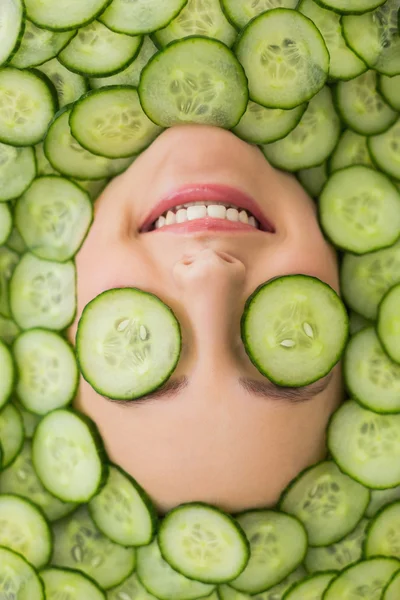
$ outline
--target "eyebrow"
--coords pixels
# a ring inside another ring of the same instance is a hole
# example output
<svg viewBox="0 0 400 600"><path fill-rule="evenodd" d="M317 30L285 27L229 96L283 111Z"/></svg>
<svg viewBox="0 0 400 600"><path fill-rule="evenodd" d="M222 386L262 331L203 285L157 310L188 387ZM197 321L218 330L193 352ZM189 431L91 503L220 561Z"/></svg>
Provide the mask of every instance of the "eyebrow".
<svg viewBox="0 0 400 600"><path fill-rule="evenodd" d="M333 370L328 375L309 385L295 388L279 386L275 384L267 379L263 381L241 376L238 380L241 387L251 395L260 397L270 400L289 402L294 404L309 401L321 393L328 387L333 375ZM103 395L106 400L127 407L135 406L168 397L177 398L182 390L188 387L190 380L186 375L181 377L170 379L162 386L153 392L132 400L113 400Z"/></svg>

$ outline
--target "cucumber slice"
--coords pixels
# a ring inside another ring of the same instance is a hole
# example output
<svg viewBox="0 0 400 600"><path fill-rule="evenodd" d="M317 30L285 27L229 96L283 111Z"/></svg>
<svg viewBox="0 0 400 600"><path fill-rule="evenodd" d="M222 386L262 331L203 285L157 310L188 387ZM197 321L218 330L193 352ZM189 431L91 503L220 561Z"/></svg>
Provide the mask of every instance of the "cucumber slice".
<svg viewBox="0 0 400 600"><path fill-rule="evenodd" d="M4 598L13 597L18 600L45 600L43 582L32 566L20 555L8 549L0 547L0 593Z"/></svg>
<svg viewBox="0 0 400 600"><path fill-rule="evenodd" d="M371 558L375 556L386 556L400 559L400 501L399 501L383 508L375 517L371 522L367 531L364 549L365 558Z"/></svg>
<svg viewBox="0 0 400 600"><path fill-rule="evenodd" d="M72 134L79 143L87 150L96 154L110 158L123 158L138 154L150 145L163 130L153 123L144 112L140 104L138 93L136 89L128 86L113 86L106 89L96 90L89 92L74 105L69 121Z"/></svg>
<svg viewBox="0 0 400 600"><path fill-rule="evenodd" d="M362 165L374 168L368 149L367 143L368 139L366 136L362 136L350 130L345 130L342 134L336 147L329 161L329 171L332 173L343 168L355 165Z"/></svg>
<svg viewBox="0 0 400 600"><path fill-rule="evenodd" d="M59 175L59 172L54 169L48 160L44 152L44 146L42 142L34 147L37 165L37 176L52 175ZM24 251L26 250L26 246L23 241L24 247Z"/></svg>
<svg viewBox="0 0 400 600"><path fill-rule="evenodd" d="M347 386L353 398L365 407L378 413L400 413L400 365L393 362L385 352L376 334L374 327L368 327L352 337L346 349L344 360L344 372Z"/></svg>
<svg viewBox="0 0 400 600"><path fill-rule="evenodd" d="M250 555L250 548L245 533L235 520L214 507L198 502L194 502L179 506L168 513L162 522L158 534L158 542L162 556L175 570L189 578L205 583L224 583L237 577L243 572L249 561Z"/></svg>
<svg viewBox="0 0 400 600"><path fill-rule="evenodd" d="M14 68L8 67L0 70L0 142L16 146L30 146L38 143L44 138L48 124L56 112L56 97L49 85L40 77L41 73L27 70L21 71Z"/></svg>
<svg viewBox="0 0 400 600"><path fill-rule="evenodd" d="M158 522L157 513L149 497L139 484L119 467L115 465L110 465L109 476L106 485L89 503L89 512L96 526L112 541L123 546L140 546L150 544L155 535Z"/></svg>
<svg viewBox="0 0 400 600"><path fill-rule="evenodd" d="M37 170L34 150L31 148L18 148L4 144L0 144L0 202L14 199L22 195L32 182L36 176Z"/></svg>
<svg viewBox="0 0 400 600"><path fill-rule="evenodd" d="M400 111L400 75L391 77L383 75L380 75L378 82L378 89L388 104L395 110Z"/></svg>
<svg viewBox="0 0 400 600"><path fill-rule="evenodd" d="M8 62L17 50L21 41L25 25L24 15L25 11L23 0L3 0L0 5L0 66L1 66Z"/></svg>
<svg viewBox="0 0 400 600"><path fill-rule="evenodd" d="M321 5L331 10L338 12L342 14L351 14L364 13L370 11L383 4L386 0L317 0Z"/></svg>
<svg viewBox="0 0 400 600"><path fill-rule="evenodd" d="M98 19L109 28L114 31L131 35L135 35L152 32L166 26L169 23L178 15L189 0L164 0L161 4L159 0L138 0L132 3L125 0L114 0Z"/></svg>
<svg viewBox="0 0 400 600"><path fill-rule="evenodd" d="M11 316L9 301L9 282L16 267L21 257L15 252L7 247L0 247L0 314L4 317L10 318Z"/></svg>
<svg viewBox="0 0 400 600"><path fill-rule="evenodd" d="M63 51L58 56L59 61L68 69L75 73L82 75L101 76L111 75L125 69L135 58L139 52L142 42L142 36L130 36L113 32L97 20L80 29L77 34Z"/></svg>
<svg viewBox="0 0 400 600"><path fill-rule="evenodd" d="M379 307L377 329L378 336L386 352L393 361L400 364L400 319L399 315L400 295L400 284L397 284L385 295ZM400 413L400 399L398 405ZM400 370L399 372L399 380L400 378Z"/></svg>
<svg viewBox="0 0 400 600"><path fill-rule="evenodd" d="M146 590L140 582L136 573L134 573L120 585L112 589L107 592L107 600L157 600L157 598L148 592ZM219 600L218 597L214 600Z"/></svg>
<svg viewBox="0 0 400 600"><path fill-rule="evenodd" d="M64 175L68 177L85 180L97 180L112 177L124 171L134 161L135 157L131 157L122 159L109 159L92 154L83 148L75 139L71 133L69 125L69 118L73 107L69 105L62 109L55 117L49 128L44 144L44 148L45 154L52 167Z"/></svg>
<svg viewBox="0 0 400 600"><path fill-rule="evenodd" d="M366 529L369 523L369 519L362 519L355 529L337 543L323 547L309 547L305 560L305 565L309 573L314 573L328 571L337 571L342 570L346 567L361 560Z"/></svg>
<svg viewBox="0 0 400 600"><path fill-rule="evenodd" d="M355 401L348 400L333 415L328 428L328 446L333 458L343 472L364 485L374 489L386 489L400 485L400 415L381 415L364 408Z"/></svg>
<svg viewBox="0 0 400 600"><path fill-rule="evenodd" d="M13 226L13 218L10 207L4 203L0 203L0 245L4 244L7 240L12 230Z"/></svg>
<svg viewBox="0 0 400 600"><path fill-rule="evenodd" d="M72 600L81 598L85 600L106 600L105 594L95 582L80 572L69 569L62 569L53 567L41 571L40 576L44 583L45 592L46 596L46 600Z"/></svg>
<svg viewBox="0 0 400 600"><path fill-rule="evenodd" d="M13 405L17 408L22 418L25 436L25 438L32 438L37 425L41 421L41 416L32 413L26 410L23 406L19 401L19 400L14 397L12 400Z"/></svg>
<svg viewBox="0 0 400 600"><path fill-rule="evenodd" d="M271 144L260 146L269 162L275 167L288 171L296 171L321 165L329 156L337 144L340 134L340 120L335 110L330 89L326 86L317 94L313 97L299 123L285 138Z"/></svg>
<svg viewBox="0 0 400 600"><path fill-rule="evenodd" d="M77 507L76 503L65 503L50 494L42 485L34 469L32 462L32 444L30 440L25 440L20 452L12 464L0 473L0 492L3 494L13 494L27 499L33 502L41 508L46 517L50 521L55 521L71 513Z"/></svg>
<svg viewBox="0 0 400 600"><path fill-rule="evenodd" d="M0 341L0 408L3 407L9 398L13 390L15 382L15 368L12 354L4 342Z"/></svg>
<svg viewBox="0 0 400 600"><path fill-rule="evenodd" d="M26 247L19 233L16 228L17 227L13 227L13 229L7 241L7 248L11 250L12 250L19 255L23 254L26 250ZM1 253L1 248L0 251Z"/></svg>
<svg viewBox="0 0 400 600"><path fill-rule="evenodd" d="M247 300L241 320L241 336L248 356L259 371L275 383L282 386L297 387L305 386L327 375L338 361L344 349L348 334L348 318L345 308L337 294L326 284L316 278L302 275L290 275L275 279L259 286Z"/></svg>
<svg viewBox="0 0 400 600"><path fill-rule="evenodd" d="M386 0L383 4L380 0L381 6L371 12L367 12L359 16L345 16L342 21L344 36L348 45L365 61L370 68L389 76L400 74L400 39L398 25L398 15L399 5L398 0ZM349 0L340 0L347 4Z"/></svg>
<svg viewBox="0 0 400 600"><path fill-rule="evenodd" d="M338 247L356 254L363 254L391 246L399 239L400 231L400 194L388 177L368 167L356 165L337 171L331 175L319 199L319 215L322 228L329 239Z"/></svg>
<svg viewBox="0 0 400 600"><path fill-rule="evenodd" d="M400 117L392 127L382 134L368 138L368 148L372 158L379 169L396 179L400 179Z"/></svg>
<svg viewBox="0 0 400 600"><path fill-rule="evenodd" d="M135 288L112 289L102 293L89 303L84 309L78 325L76 343L79 365L83 376L97 392L111 399L130 400L140 397L162 386L175 370L181 351L181 333L180 326L172 310L153 294Z"/></svg>
<svg viewBox="0 0 400 600"><path fill-rule="evenodd" d="M14 495L0 494L0 546L6 547L20 554L36 568L41 568L49 562L52 550L52 538L50 528L41 510L31 502L27 500Z"/></svg>
<svg viewBox="0 0 400 600"><path fill-rule="evenodd" d="M59 107L61 108L78 100L89 88L87 80L83 77L68 70L54 57L37 68L49 78L53 84L57 92Z"/></svg>
<svg viewBox="0 0 400 600"><path fill-rule="evenodd" d="M229 22L222 11L219 0L189 0L178 16L166 27L153 33L153 37L156 43L162 48L166 46L173 41L193 35L210 37L224 42L227 46L231 47L237 38L238 32Z"/></svg>
<svg viewBox="0 0 400 600"><path fill-rule="evenodd" d="M397 600L400 596L400 571L395 574L389 582L383 593L382 600Z"/></svg>
<svg viewBox="0 0 400 600"><path fill-rule="evenodd" d="M400 500L400 486L386 490L371 490L371 500L366 512L367 517L371 518L375 516L379 510L395 501Z"/></svg>
<svg viewBox="0 0 400 600"><path fill-rule="evenodd" d="M91 180L84 181L80 180L74 180L75 183L88 193L93 203L98 198L107 185L109 180L104 178L103 180L99 180L95 181Z"/></svg>
<svg viewBox="0 0 400 600"><path fill-rule="evenodd" d="M264 593L253 596L238 591L225 584L218 586L218 593L221 600L282 600L286 592L291 588L293 584L305 578L307 574L303 567L300 566L281 582L278 584L270 588Z"/></svg>
<svg viewBox="0 0 400 600"><path fill-rule="evenodd" d="M362 561L345 569L338 577L331 582L324 595L324 600L335 600L345 598L363 598L370 600L381 600L383 590L395 572L399 570L400 566L400 562L394 559L384 558L375 558L368 560Z"/></svg>
<svg viewBox="0 0 400 600"><path fill-rule="evenodd" d="M0 340L7 344L7 345L11 345L14 340L20 332L20 330L16 323L10 319L4 317L0 315Z"/></svg>
<svg viewBox="0 0 400 600"><path fill-rule="evenodd" d="M248 100L248 90L246 77L243 68L234 55L222 42L209 38L195 36L173 42L162 51L154 55L142 72L139 87L139 95L142 106L148 117L158 125L168 127L182 123L194 123L217 126L229 129L237 125L247 106Z"/></svg>
<svg viewBox="0 0 400 600"><path fill-rule="evenodd" d="M53 525L53 529L55 538L54 551L52 558L52 565L64 568L72 568L82 572L90 577L103 589L107 590L120 584L133 573L136 562L135 548L124 548L113 543L98 530L90 517L86 506L81 506L70 516Z"/></svg>
<svg viewBox="0 0 400 600"><path fill-rule="evenodd" d="M400 244L396 243L392 247L362 256L357 256L346 254L342 263L341 274L341 289L346 303L361 315L368 319L373 320L377 319L378 306L386 292L397 283L400 283Z"/></svg>
<svg viewBox="0 0 400 600"><path fill-rule="evenodd" d="M239 29L243 29L253 18L268 10L276 8L280 8L295 9L299 0L221 0L222 7L229 20Z"/></svg>
<svg viewBox="0 0 400 600"><path fill-rule="evenodd" d="M322 191L328 179L327 167L327 163L325 162L318 166L306 169L302 169L297 172L297 176L300 182L306 190L310 196L314 198L318 198Z"/></svg>
<svg viewBox="0 0 400 600"><path fill-rule="evenodd" d="M73 322L76 311L76 269L72 261L61 264L41 259L29 253L25 253L14 270L10 283L10 305L14 320L23 329L28 329L36 327L41 327L53 330L63 330Z"/></svg>
<svg viewBox="0 0 400 600"><path fill-rule="evenodd" d="M301 13L313 21L319 30L323 37L329 52L330 57L329 76L332 79L350 80L356 77L367 70L367 66L347 45L343 37L341 23L341 16L331 10L327 10L320 6L312 0L301 0L297 8Z"/></svg>
<svg viewBox="0 0 400 600"><path fill-rule="evenodd" d="M164 560L162 556L156 539L149 545L138 548L137 553L137 566L136 570L139 581L149 593L155 596L160 600L196 600L210 594L214 591L215 586L195 581L187 578L170 567Z"/></svg>
<svg viewBox="0 0 400 600"><path fill-rule="evenodd" d="M252 20L242 32L234 50L246 73L249 85L250 99L264 106L272 108L291 109L309 100L322 89L327 79L329 68L329 53L321 34L312 21L295 10L277 8L264 13Z"/></svg>
<svg viewBox="0 0 400 600"><path fill-rule="evenodd" d="M8 403L0 410L0 439L3 452L2 461L2 469L7 468L15 459L21 450L24 440L24 430L22 418L17 408L12 403Z"/></svg>
<svg viewBox="0 0 400 600"><path fill-rule="evenodd" d="M324 573L309 576L304 580L294 585L284 596L284 600L321 600L325 591L330 583L338 574L334 572Z"/></svg>
<svg viewBox="0 0 400 600"><path fill-rule="evenodd" d="M232 130L236 135L246 141L256 144L266 144L283 138L287 135L297 126L307 107L306 103L290 110L274 109L270 109L262 106L249 100L246 111L239 122Z"/></svg>
<svg viewBox="0 0 400 600"><path fill-rule="evenodd" d="M301 564L304 558L307 548L307 534L302 524L295 517L269 510L254 510L243 513L236 518L243 529L250 543L251 555L247 566L239 577L230 582L230 586L239 591L254 594L266 591L273 586L279 583Z"/></svg>
<svg viewBox="0 0 400 600"><path fill-rule="evenodd" d="M33 465L38 476L45 488L53 495L65 502L88 502L95 494L99 492L105 483L108 475L108 465L102 462L105 457L104 447L96 426L90 419L81 415L68 410L55 410L44 417L38 425L33 438L32 455Z"/></svg>
<svg viewBox="0 0 400 600"><path fill-rule="evenodd" d="M377 75L375 71L369 70L367 72L349 81L343 82L339 82L335 91L336 105L343 121L355 132L366 136L379 134L388 130L394 123L397 119L398 113L389 106L377 90Z"/></svg>
<svg viewBox="0 0 400 600"><path fill-rule="evenodd" d="M16 203L15 212L15 223L29 250L36 256L40 258L61 262L67 261L74 257L83 243L93 220L93 207L89 195L76 184L66 179L56 176L44 176L36 179L30 187Z"/></svg>
<svg viewBox="0 0 400 600"><path fill-rule="evenodd" d="M294 480L283 493L280 503L280 510L296 516L303 524L307 531L309 544L313 546L327 546L339 541L353 530L361 520L370 501L370 494L369 490L341 472L337 466L331 461L325 461L315 466L309 467Z"/></svg>
<svg viewBox="0 0 400 600"><path fill-rule="evenodd" d="M79 28L92 21L105 10L112 0L86 0L83 2L80 0L69 0L67 11L65 5L53 0L25 0L28 18L34 22L37 26L56 31L64 31Z"/></svg>

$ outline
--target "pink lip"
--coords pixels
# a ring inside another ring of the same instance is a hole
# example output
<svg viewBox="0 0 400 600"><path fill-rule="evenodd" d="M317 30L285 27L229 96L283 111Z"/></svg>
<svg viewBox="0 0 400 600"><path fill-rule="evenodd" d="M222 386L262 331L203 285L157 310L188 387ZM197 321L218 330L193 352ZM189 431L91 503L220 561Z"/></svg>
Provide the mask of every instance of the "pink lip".
<svg viewBox="0 0 400 600"><path fill-rule="evenodd" d="M191 202L203 201L212 201L232 204L238 208L244 209L250 212L258 221L262 230L266 232L274 233L275 229L262 212L257 204L250 196L239 190L225 185L213 184L194 184L180 188L158 203L146 218L140 230L141 234L147 232L156 219L170 209L183 204ZM246 231L250 230L254 232L254 227L238 222L228 221L224 219L207 218L200 219L179 224L165 226L161 229L173 232L175 230L179 232L210 229L215 230L237 230Z"/></svg>

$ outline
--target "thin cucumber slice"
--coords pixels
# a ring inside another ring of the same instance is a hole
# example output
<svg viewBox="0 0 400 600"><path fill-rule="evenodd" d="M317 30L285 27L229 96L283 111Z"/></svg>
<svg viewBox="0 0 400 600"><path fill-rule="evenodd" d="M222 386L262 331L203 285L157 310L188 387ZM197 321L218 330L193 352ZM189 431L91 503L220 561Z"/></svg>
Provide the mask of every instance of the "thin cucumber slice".
<svg viewBox="0 0 400 600"><path fill-rule="evenodd" d="M231 47L237 38L238 32L229 22L222 11L219 0L189 0L178 16L166 27L157 31L153 35L154 39L160 47L164 47L173 41L193 35L204 36L220 40L230 47Z"/></svg>
<svg viewBox="0 0 400 600"><path fill-rule="evenodd" d="M141 107L137 90L129 86L113 86L89 92L74 104L69 121L72 134L75 138L86 150L108 158L125 158L141 152L153 142L162 130L149 119Z"/></svg>
<svg viewBox="0 0 400 600"><path fill-rule="evenodd" d="M16 362L19 376L16 389L19 399L27 410L40 415L44 415L57 408L65 407L74 399L78 384L78 370L75 357L75 352L69 343L59 335L54 332L40 329L31 329L19 335L13 346L13 352Z"/></svg>
<svg viewBox="0 0 400 600"><path fill-rule="evenodd" d="M321 600L325 591L330 583L337 575L334 571L329 573L322 573L309 576L304 580L297 583L284 595L284 600Z"/></svg>
<svg viewBox="0 0 400 600"><path fill-rule="evenodd" d="M54 524L53 528L55 540L54 551L52 558L52 565L67 568L77 569L90 577L103 589L107 590L120 584L133 573L136 563L135 548L124 548L112 542L98 530L91 519L86 506L82 506L70 516Z"/></svg>
<svg viewBox="0 0 400 600"><path fill-rule="evenodd" d="M375 517L379 510L388 505L396 501L400 500L400 486L386 490L372 490L371 495L371 500L366 512L366 516L370 518Z"/></svg>
<svg viewBox="0 0 400 600"><path fill-rule="evenodd" d="M18 48L22 37L25 25L24 15L25 11L23 0L3 0L0 5L0 66L1 66L8 62Z"/></svg>
<svg viewBox="0 0 400 600"><path fill-rule="evenodd" d="M364 485L374 489L386 489L400 485L400 415L381 415L364 408L354 400L348 400L333 415L328 428L328 446L333 458L343 472Z"/></svg>
<svg viewBox="0 0 400 600"><path fill-rule="evenodd" d="M19 148L4 144L0 144L0 202L17 198L28 188L36 176L37 170L34 150L31 148Z"/></svg>
<svg viewBox="0 0 400 600"><path fill-rule="evenodd" d="M90 85L92 89L98 89L102 87L114 85L128 85L138 87L142 70L149 61L151 57L159 51L149 36L145 36L143 40L142 46L138 55L130 65L125 69L114 75L103 78L90 78Z"/></svg>
<svg viewBox="0 0 400 600"><path fill-rule="evenodd" d="M307 553L304 563L309 573L314 573L328 571L337 571L342 570L348 566L361 560L366 529L369 523L369 519L363 518L354 530L337 543L323 547L309 547Z"/></svg>
<svg viewBox="0 0 400 600"><path fill-rule="evenodd" d="M21 555L6 548L0 546L0 594L6 598L11 596L19 600L45 600L43 582L33 567Z"/></svg>
<svg viewBox="0 0 400 600"><path fill-rule="evenodd" d="M90 419L74 412L60 409L52 412L45 416L38 425L33 438L32 455L33 464L37 474L45 488L53 495L65 502L88 502L94 495L100 491L106 481L108 473L108 465L102 461L105 457L104 447L96 426Z"/></svg>
<svg viewBox="0 0 400 600"><path fill-rule="evenodd" d="M250 555L249 543L243 530L234 519L214 507L198 502L194 502L179 506L168 513L162 521L158 534L158 542L162 556L175 570L189 578L206 583L224 583L237 577L243 572L249 561Z"/></svg>
<svg viewBox="0 0 400 600"><path fill-rule="evenodd" d="M112 541L123 546L140 546L149 544L155 536L158 520L156 511L150 499L141 486L131 477L116 465L110 465L109 476L106 485L89 503L89 512L96 526Z"/></svg>
<svg viewBox="0 0 400 600"><path fill-rule="evenodd" d="M4 342L0 341L0 408L2 408L9 398L13 390L15 382L15 376L16 376L14 363L12 355L10 351Z"/></svg>
<svg viewBox="0 0 400 600"><path fill-rule="evenodd" d="M379 307L377 329L378 336L386 352L393 361L400 364L400 318L399 314L400 298L400 284L397 284L385 295ZM400 413L400 399L398 405ZM400 370L399 372L399 381L400 379Z"/></svg>
<svg viewBox="0 0 400 600"><path fill-rule="evenodd" d="M89 303L84 309L78 325L76 344L79 365L83 376L97 392L111 399L130 400L140 397L162 386L175 370L181 351L181 333L180 326L172 310L153 294L135 288L112 289L102 293Z"/></svg>
<svg viewBox="0 0 400 600"><path fill-rule="evenodd" d="M16 146L30 146L38 143L44 138L48 124L56 112L56 100L55 95L49 85L40 77L41 73L27 70L21 71L15 68L7 67L0 70L0 142Z"/></svg>
<svg viewBox="0 0 400 600"><path fill-rule="evenodd" d="M400 180L400 118L398 118L394 125L384 133L379 135L373 136L368 139L368 148L374 162L378 168L393 178Z"/></svg>
<svg viewBox="0 0 400 600"><path fill-rule="evenodd" d="M35 327L41 327L53 330L63 330L73 322L76 311L76 269L72 261L61 264L41 259L28 252L22 257L14 271L10 284L10 305L13 318L22 329L29 329Z"/></svg>
<svg viewBox="0 0 400 600"><path fill-rule="evenodd" d="M326 284L316 278L302 275L290 275L275 279L259 286L247 300L241 320L241 335L247 354L258 370L277 385L293 387L305 386L327 375L339 360L345 346L348 335L348 318L345 308L337 294Z"/></svg>
<svg viewBox="0 0 400 600"><path fill-rule="evenodd" d="M291 109L309 100L322 89L327 79L329 68L329 53L320 32L311 20L294 10L277 8L264 13L252 20L242 32L234 50L246 73L249 85L250 99L264 106L272 108Z"/></svg>
<svg viewBox="0 0 400 600"><path fill-rule="evenodd" d="M124 69L136 58L142 43L142 36L130 36L113 32L97 20L84 27L79 29L77 34L58 56L59 61L67 68L73 72L82 75L89 75L94 77L111 75Z"/></svg>
<svg viewBox="0 0 400 600"><path fill-rule="evenodd" d="M343 37L341 23L341 16L331 10L327 10L320 6L312 0L301 0L297 9L304 15L313 21L321 33L328 49L330 57L329 76L332 79L348 80L356 77L367 70L367 66L347 45Z"/></svg>
<svg viewBox="0 0 400 600"><path fill-rule="evenodd" d="M400 74L400 38L398 26L398 15L399 5L398 0L387 0L375 10L358 16L345 16L342 21L344 36L348 45L365 61L370 68L389 76ZM341 0L347 4L348 0Z"/></svg>
<svg viewBox="0 0 400 600"><path fill-rule="evenodd" d="M347 386L353 398L365 407L378 413L400 413L400 366L392 361L386 353L379 340L374 327L368 327L352 337L346 349L344 359L344 373Z"/></svg>
<svg viewBox="0 0 400 600"><path fill-rule="evenodd" d="M40 569L49 562L52 550L52 537L50 528L41 510L31 502L16 495L0 494L0 546L6 547L20 554L36 568Z"/></svg>
<svg viewBox="0 0 400 600"><path fill-rule="evenodd" d="M321 193L323 188L328 180L327 163L325 162L318 166L306 169L302 169L297 172L297 176L300 182L312 198L318 198Z"/></svg>
<svg viewBox="0 0 400 600"><path fill-rule="evenodd" d="M4 203L0 203L0 245L4 244L7 240L12 231L13 225L13 218L11 210L8 205Z"/></svg>
<svg viewBox="0 0 400 600"><path fill-rule="evenodd" d="M21 450L24 440L24 428L22 418L17 408L12 403L8 403L0 410L0 439L3 452L2 461L2 469L7 468L15 459Z"/></svg>
<svg viewBox="0 0 400 600"><path fill-rule="evenodd" d="M239 122L232 130L237 136L251 143L258 144L267 144L283 138L287 135L297 126L307 107L305 103L291 110L271 109L262 106L249 100L246 111Z"/></svg>
<svg viewBox="0 0 400 600"><path fill-rule="evenodd" d="M82 573L69 569L64 569L53 567L41 571L40 576L44 583L45 592L46 596L46 600L59 600L63 599L68 600L78 599L87 600L106 600L105 594L95 582Z"/></svg>
<svg viewBox="0 0 400 600"><path fill-rule="evenodd" d="M139 581L149 593L155 596L160 600L195 600L211 594L216 589L214 585L198 582L187 578L170 567L165 561L162 556L156 539L149 545L138 548L137 553L137 566L136 570Z"/></svg>
<svg viewBox="0 0 400 600"><path fill-rule="evenodd" d="M177 124L192 123L217 126L229 129L237 125L247 106L248 100L248 90L246 77L242 66L231 51L222 42L209 38L195 36L173 42L162 51L154 55L142 72L139 87L139 95L142 106L148 117L157 124L164 127L169 127Z"/></svg>
<svg viewBox="0 0 400 600"><path fill-rule="evenodd" d="M400 571L395 574L389 582L383 593L382 600L397 600L400 596Z"/></svg>
<svg viewBox="0 0 400 600"><path fill-rule="evenodd" d="M107 592L107 600L157 600L157 598L148 592L140 582L136 573L134 573L121 584ZM218 596L217 598L214 600L218 600Z"/></svg>
<svg viewBox="0 0 400 600"><path fill-rule="evenodd" d="M338 247L356 254L363 254L391 246L398 240L400 233L400 193L387 176L371 168L359 165L355 165L335 172L330 177L319 199L319 215L322 228L329 239Z"/></svg>
<svg viewBox="0 0 400 600"><path fill-rule="evenodd" d="M7 241L7 248L13 251L19 255L23 254L26 250L26 246L15 226L13 229ZM1 248L0 251L1 253Z"/></svg>
<svg viewBox="0 0 400 600"><path fill-rule="evenodd" d="M371 522L367 530L364 551L365 557L370 558L376 556L385 556L400 559L400 501L399 501L383 508L375 517Z"/></svg>
<svg viewBox="0 0 400 600"><path fill-rule="evenodd" d="M388 130L398 118L397 112L388 105L377 90L377 75L375 71L369 70L351 81L339 82L336 88L335 93L336 105L342 119L348 127L358 133L366 136L379 134Z"/></svg>
<svg viewBox="0 0 400 600"><path fill-rule="evenodd" d="M222 7L229 20L232 22L234 26L241 30L255 17L268 10L276 8L280 8L295 9L298 4L298 0L221 0Z"/></svg>
<svg viewBox="0 0 400 600"><path fill-rule="evenodd" d="M341 290L347 304L354 310L367 319L376 320L378 312L378 306L386 292L397 283L400 283L400 244L396 243L392 247L362 256L355 256L351 254L346 254L343 259L341 271Z"/></svg>
<svg viewBox="0 0 400 600"><path fill-rule="evenodd" d="M326 600L336 600L344 598L365 598L365 600L381 600L383 590L395 572L399 570L400 566L400 561L388 558L376 558L368 560L362 561L345 569L338 577L331 582L323 597Z"/></svg>
<svg viewBox="0 0 400 600"><path fill-rule="evenodd" d="M326 461L308 468L289 484L288 488L284 491L280 504L280 510L296 516L303 524L307 531L310 546L327 546L339 541L353 530L361 520L370 501L370 494L369 490L341 472L337 466L331 461Z"/></svg>
<svg viewBox="0 0 400 600"><path fill-rule="evenodd" d="M64 178L56 176L46 176L37 178L26 192L17 201L15 209L15 223L25 243L30 251L38 257L59 262L64 262L73 258L81 246L88 232L93 220L93 207L89 195L76 184Z"/></svg>
<svg viewBox="0 0 400 600"><path fill-rule="evenodd" d="M25 440L20 452L12 464L0 473L0 492L3 494L14 494L27 499L33 502L41 508L46 517L50 521L55 521L71 513L77 507L76 503L65 503L50 494L42 485L34 469L32 462L32 444L30 440Z"/></svg>
<svg viewBox="0 0 400 600"><path fill-rule="evenodd" d="M57 92L59 107L61 108L70 103L77 101L89 88L87 80L82 76L72 72L64 67L55 57L37 68L47 76L52 82Z"/></svg>
<svg viewBox="0 0 400 600"><path fill-rule="evenodd" d="M299 123L285 138L271 144L260 146L269 162L277 168L289 171L296 171L321 165L329 156L335 147L340 135L340 120L335 110L332 99L332 94L329 88L326 86L311 99L306 110Z"/></svg>
<svg viewBox="0 0 400 600"><path fill-rule="evenodd" d="M329 171L332 173L343 168L355 165L362 165L374 168L368 149L367 143L368 139L366 136L362 136L349 129L343 132L336 147L329 160Z"/></svg>
<svg viewBox="0 0 400 600"><path fill-rule="evenodd" d="M159 0L139 0L135 2L126 2L126 0L114 0L98 19L109 28L114 31L131 35L138 35L152 32L166 26L169 23L178 15L187 3L188 0L164 0L161 4Z"/></svg>
<svg viewBox="0 0 400 600"><path fill-rule="evenodd" d="M236 518L243 529L250 543L251 555L247 566L239 577L230 582L230 586L239 591L254 594L266 591L273 586L279 583L300 565L305 556L307 548L307 534L302 524L295 517L270 510L256 510L243 513Z"/></svg>
<svg viewBox="0 0 400 600"><path fill-rule="evenodd" d="M76 31L60 32L54 32L40 28L30 21L26 19L25 29L19 49L13 57L9 64L19 69L23 69L41 64L55 57L69 42L76 34Z"/></svg>
<svg viewBox="0 0 400 600"><path fill-rule="evenodd" d="M391 77L384 75L380 75L378 82L378 89L388 104L395 110L400 111L400 75Z"/></svg>
<svg viewBox="0 0 400 600"><path fill-rule="evenodd" d="M65 176L85 180L97 180L115 176L125 170L133 162L135 157L120 159L109 159L92 154L83 148L72 135L69 126L69 118L73 107L69 105L62 109L55 117L49 128L44 144L44 148L45 154L52 167Z"/></svg>
<svg viewBox="0 0 400 600"><path fill-rule="evenodd" d="M28 18L34 22L37 26L56 31L64 31L72 29L80 28L93 20L105 10L112 0L86 0L83 2L80 0L70 0L67 11L65 5L53 0L25 0Z"/></svg>
<svg viewBox="0 0 400 600"><path fill-rule="evenodd" d="M21 257L14 251L7 247L0 247L0 314L4 317L10 318L11 316L9 300L9 282L16 267Z"/></svg>
<svg viewBox="0 0 400 600"><path fill-rule="evenodd" d="M14 340L20 332L19 328L13 320L4 317L0 315L0 340L7 344L7 345L11 345Z"/></svg>
<svg viewBox="0 0 400 600"><path fill-rule="evenodd" d="M386 0L317 0L320 4L328 9L338 12L342 14L350 14L365 13L374 9L383 4Z"/></svg>

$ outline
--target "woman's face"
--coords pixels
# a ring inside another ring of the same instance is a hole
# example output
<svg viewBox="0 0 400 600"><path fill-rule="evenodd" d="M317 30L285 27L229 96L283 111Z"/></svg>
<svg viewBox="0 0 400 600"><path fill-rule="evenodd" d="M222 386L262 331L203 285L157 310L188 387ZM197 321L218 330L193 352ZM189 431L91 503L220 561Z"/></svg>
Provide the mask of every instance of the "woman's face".
<svg viewBox="0 0 400 600"><path fill-rule="evenodd" d="M104 290L121 287L136 287L154 294L171 307L181 325L183 346L179 363L171 378L177 385L165 395L122 404L102 398L83 379L75 405L96 422L105 441L110 458L135 477L151 496L160 512L194 499L217 505L229 512L275 504L282 490L299 471L325 455L325 427L342 396L340 367L336 367L329 376L307 388L291 390L274 386L253 366L245 351L240 334L240 321L246 300L261 283L286 274L307 274L321 279L338 291L338 267L334 252L324 239L319 228L314 204L294 178L271 167L260 150L222 129L204 126L180 126L168 129L140 156L124 174L113 180L96 203L94 224L77 258L78 284L78 315L69 335L74 340L78 321L85 305ZM168 231L168 227L141 234L141 227L158 202L183 188L198 188L214 184L229 185L253 198L276 232L272 233L250 227L245 231Z"/></svg>

